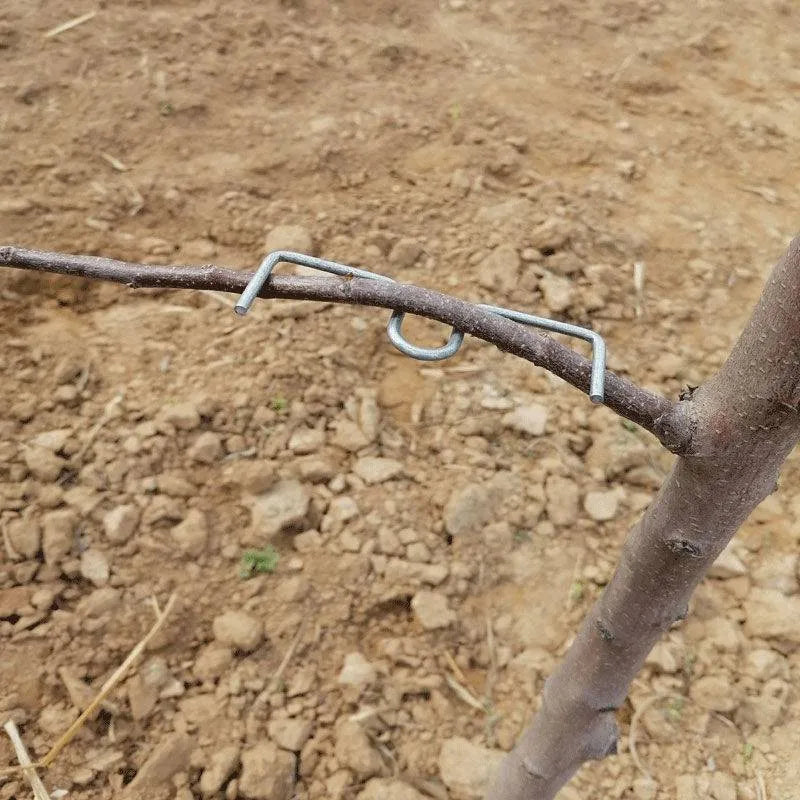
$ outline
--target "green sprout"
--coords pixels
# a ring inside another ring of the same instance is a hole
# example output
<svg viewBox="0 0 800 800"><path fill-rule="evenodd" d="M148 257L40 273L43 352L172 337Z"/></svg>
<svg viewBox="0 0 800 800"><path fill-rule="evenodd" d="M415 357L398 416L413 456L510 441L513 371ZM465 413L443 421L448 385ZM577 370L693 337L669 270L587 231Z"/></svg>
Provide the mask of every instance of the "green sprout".
<svg viewBox="0 0 800 800"><path fill-rule="evenodd" d="M684 698L675 697L670 700L667 711L667 716L671 721L676 722L680 719L684 704Z"/></svg>
<svg viewBox="0 0 800 800"><path fill-rule="evenodd" d="M287 399L283 397L278 396L271 399L271 406L272 410L278 413L284 412L288 407L288 403Z"/></svg>
<svg viewBox="0 0 800 800"><path fill-rule="evenodd" d="M279 554L272 546L268 546L261 550L248 550L243 553L241 558L240 577L246 579L251 577L256 574L262 574L275 572L279 559Z"/></svg>

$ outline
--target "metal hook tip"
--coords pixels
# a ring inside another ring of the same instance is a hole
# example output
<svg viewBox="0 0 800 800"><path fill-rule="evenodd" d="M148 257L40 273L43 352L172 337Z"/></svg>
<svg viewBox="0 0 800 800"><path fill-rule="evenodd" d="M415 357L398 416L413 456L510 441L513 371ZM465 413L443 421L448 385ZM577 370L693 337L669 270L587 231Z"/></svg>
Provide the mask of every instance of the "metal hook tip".
<svg viewBox="0 0 800 800"><path fill-rule="evenodd" d="M604 403L604 394L591 394L589 395L591 403L598 405Z"/></svg>
<svg viewBox="0 0 800 800"><path fill-rule="evenodd" d="M247 305L236 305L234 308L234 312L238 315L242 316L246 315L249 309Z"/></svg>

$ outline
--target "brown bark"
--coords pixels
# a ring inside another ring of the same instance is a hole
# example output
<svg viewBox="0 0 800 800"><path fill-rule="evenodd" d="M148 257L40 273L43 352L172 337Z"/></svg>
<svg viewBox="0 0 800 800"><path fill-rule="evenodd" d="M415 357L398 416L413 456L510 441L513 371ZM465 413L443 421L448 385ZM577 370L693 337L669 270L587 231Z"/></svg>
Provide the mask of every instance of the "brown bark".
<svg viewBox="0 0 800 800"><path fill-rule="evenodd" d="M311 278L274 275L258 296L265 298L298 299L381 307L434 319L481 339L550 371L584 392L588 391L591 368L589 360L549 336L486 311L471 303L420 287L370 279ZM218 291L240 293L254 274L211 266L190 267L152 266L93 256L73 255L2 246L0 250L0 265L10 267L120 283L132 288L168 288ZM679 453L689 435L688 422L680 406L606 370L605 381L605 405L657 436L664 446Z"/></svg>
<svg viewBox="0 0 800 800"><path fill-rule="evenodd" d="M718 375L695 392L687 408L693 430L687 455L680 457L660 491L626 541L615 574L583 624L564 660L546 682L541 709L508 758L488 796L489 800L550 800L583 762L615 752L616 730L614 715L653 645L671 624L685 615L691 593L750 512L774 490L781 465L800 437L800 237L774 269L747 326Z"/></svg>

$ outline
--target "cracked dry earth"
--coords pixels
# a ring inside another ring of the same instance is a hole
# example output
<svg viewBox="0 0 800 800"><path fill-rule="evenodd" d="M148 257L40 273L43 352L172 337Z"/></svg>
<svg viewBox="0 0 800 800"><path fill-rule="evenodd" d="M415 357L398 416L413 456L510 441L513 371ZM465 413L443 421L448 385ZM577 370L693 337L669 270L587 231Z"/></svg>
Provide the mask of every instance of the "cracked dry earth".
<svg viewBox="0 0 800 800"><path fill-rule="evenodd" d="M177 594L176 608L135 669L43 776L54 798L478 800L491 766L514 742L583 614L608 580L625 533L652 497L672 458L649 437L538 369L470 340L454 360L430 366L402 358L385 341L383 312L262 300L245 320L233 316L229 297L140 290L10 272L0 275L0 719L13 718L34 758L43 755L153 622L149 599ZM290 247L384 272L400 280L593 326L608 338L611 368L672 397L707 378L723 360L768 272L797 227L800 7L787 0L488 2L472 1L101 2L95 6L8 0L0 9L0 243L163 263L207 263L252 268L267 249ZM621 712L619 755L581 769L560 798L784 800L800 797L800 636L798 459L791 457L778 490L755 512L695 594L690 615L655 648ZM243 554L272 545L279 557L274 570L242 576ZM442 327L409 319L407 335L428 345L442 342ZM32 796L19 776L0 781L1 800ZM46 31L92 9L97 14L48 38ZM15 764L13 749L1 737L0 766ZM632 280L636 262L645 268L643 290Z"/></svg>

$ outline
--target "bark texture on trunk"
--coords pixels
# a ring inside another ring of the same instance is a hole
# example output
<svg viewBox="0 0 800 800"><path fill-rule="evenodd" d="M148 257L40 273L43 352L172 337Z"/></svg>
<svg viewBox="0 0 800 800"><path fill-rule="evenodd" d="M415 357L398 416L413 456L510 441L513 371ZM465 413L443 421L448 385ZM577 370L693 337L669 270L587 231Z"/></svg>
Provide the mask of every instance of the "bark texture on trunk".
<svg viewBox="0 0 800 800"><path fill-rule="evenodd" d="M614 576L588 615L562 663L546 681L541 708L519 742L506 759L488 795L489 800L550 800L583 763L615 752L617 735L615 713L653 645L673 622L685 616L691 594L707 570L749 514L775 488L780 467L800 436L800 241L798 237L774 269L747 326L720 372L683 404L689 416L692 431L687 454L679 458L667 480L626 541Z"/></svg>

